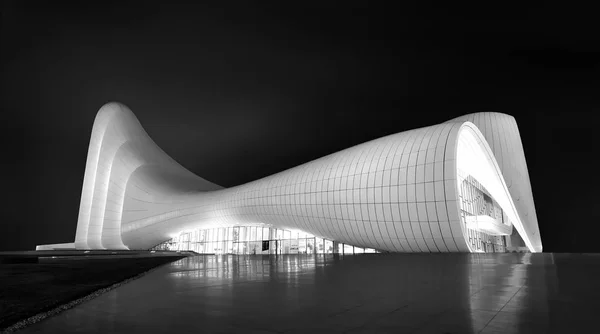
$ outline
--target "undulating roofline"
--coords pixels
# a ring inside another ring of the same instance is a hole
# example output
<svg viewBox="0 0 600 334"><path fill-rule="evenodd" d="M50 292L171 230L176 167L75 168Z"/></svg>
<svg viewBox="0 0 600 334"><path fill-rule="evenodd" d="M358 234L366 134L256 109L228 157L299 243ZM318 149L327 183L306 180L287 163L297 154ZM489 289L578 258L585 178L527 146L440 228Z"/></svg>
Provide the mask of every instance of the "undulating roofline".
<svg viewBox="0 0 600 334"><path fill-rule="evenodd" d="M322 237L357 246L395 252L470 252L474 250L467 240L467 219L461 205L461 172L471 175L491 194L532 253L543 251L525 158L516 121L512 116L491 112L469 114L444 123L391 135L364 143L261 179L238 186L225 189L192 173L173 160L153 142L129 108L119 103L108 103L99 110L93 126L88 153L74 247L78 249L146 249L186 231L194 229L254 224L268 224L274 227L301 230Z"/></svg>

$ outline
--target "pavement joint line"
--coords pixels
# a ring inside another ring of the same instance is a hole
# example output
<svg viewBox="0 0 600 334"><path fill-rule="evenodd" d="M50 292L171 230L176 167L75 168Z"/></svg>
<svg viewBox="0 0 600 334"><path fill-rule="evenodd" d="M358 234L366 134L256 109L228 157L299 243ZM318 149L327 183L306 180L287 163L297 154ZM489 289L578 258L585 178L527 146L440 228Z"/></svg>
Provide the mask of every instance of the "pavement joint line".
<svg viewBox="0 0 600 334"><path fill-rule="evenodd" d="M521 285L521 286L511 297L494 315L479 332L480 333L484 331L488 326L495 318L504 308L504 307L510 303L510 302L519 292L525 285Z"/></svg>

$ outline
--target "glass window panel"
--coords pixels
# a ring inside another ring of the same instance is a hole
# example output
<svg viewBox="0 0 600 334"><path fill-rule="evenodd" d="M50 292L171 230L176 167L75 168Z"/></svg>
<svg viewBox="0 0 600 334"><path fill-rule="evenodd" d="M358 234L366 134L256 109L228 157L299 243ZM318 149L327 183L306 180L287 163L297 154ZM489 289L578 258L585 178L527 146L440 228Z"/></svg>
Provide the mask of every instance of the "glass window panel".
<svg viewBox="0 0 600 334"><path fill-rule="evenodd" d="M305 238L307 245L306 252L307 254L311 254L315 253L315 238L307 238L306 240Z"/></svg>
<svg viewBox="0 0 600 334"><path fill-rule="evenodd" d="M324 249L325 252L329 254L333 253L333 242L329 240L325 240Z"/></svg>
<svg viewBox="0 0 600 334"><path fill-rule="evenodd" d="M251 236L250 234L251 230L252 229L248 226L246 227L244 227L244 237L243 241L249 241Z"/></svg>
<svg viewBox="0 0 600 334"><path fill-rule="evenodd" d="M281 242L282 246L282 254L289 254L291 253L290 246L290 240L284 240Z"/></svg>
<svg viewBox="0 0 600 334"><path fill-rule="evenodd" d="M254 240L260 241L258 240L262 241L263 239L263 234L262 236L263 228L259 227L257 227L256 230L256 239Z"/></svg>
<svg viewBox="0 0 600 334"><path fill-rule="evenodd" d="M320 254L324 253L324 239L320 238L316 238L316 253Z"/></svg>
<svg viewBox="0 0 600 334"><path fill-rule="evenodd" d="M299 247L298 239L290 239L286 241L288 241L290 245L289 247L290 247L289 253L294 254L300 253L299 252Z"/></svg>
<svg viewBox="0 0 600 334"><path fill-rule="evenodd" d="M239 227L234 227L233 230L232 235L232 239L234 242L238 242L239 240Z"/></svg>
<svg viewBox="0 0 600 334"><path fill-rule="evenodd" d="M258 241L256 244L256 254L263 254L264 252L262 250L262 241Z"/></svg>
<svg viewBox="0 0 600 334"><path fill-rule="evenodd" d="M298 239L298 252L301 254L306 254L307 248L307 244L306 239Z"/></svg>

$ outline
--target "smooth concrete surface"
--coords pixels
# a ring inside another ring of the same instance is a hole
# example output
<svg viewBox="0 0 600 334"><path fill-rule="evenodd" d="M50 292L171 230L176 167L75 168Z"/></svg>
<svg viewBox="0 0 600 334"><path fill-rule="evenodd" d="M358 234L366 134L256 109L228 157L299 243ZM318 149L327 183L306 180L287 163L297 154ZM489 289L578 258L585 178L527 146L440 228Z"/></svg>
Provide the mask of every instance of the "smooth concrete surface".
<svg viewBox="0 0 600 334"><path fill-rule="evenodd" d="M54 333L397 333L586 333L597 332L600 306L600 254L506 254L369 254L349 256L325 255L236 256L228 255L209 255L190 257L168 264L139 279L65 312L24 329L23 333L43 332Z"/></svg>

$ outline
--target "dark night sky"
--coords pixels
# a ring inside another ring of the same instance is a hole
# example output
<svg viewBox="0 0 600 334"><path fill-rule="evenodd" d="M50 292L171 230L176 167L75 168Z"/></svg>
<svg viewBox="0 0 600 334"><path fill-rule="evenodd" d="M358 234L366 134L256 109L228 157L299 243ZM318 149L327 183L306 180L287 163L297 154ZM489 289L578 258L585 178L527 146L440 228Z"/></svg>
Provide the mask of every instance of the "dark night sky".
<svg viewBox="0 0 600 334"><path fill-rule="evenodd" d="M458 7L453 3L447 7L372 8L343 1L344 8L312 1L295 8L229 2L222 8L166 2L62 2L3 1L2 6L1 54L2 186L3 215L0 230L0 250L32 249L36 244L73 242L89 139L96 111L106 102L118 101L128 105L157 144L184 166L209 181L228 187L251 181L369 140L414 128L436 124L463 114L481 111L498 111L516 116L523 139L545 252L599 252L600 213L595 206L600 204L597 154L600 102L600 29L594 9L546 5L534 8Z"/></svg>

